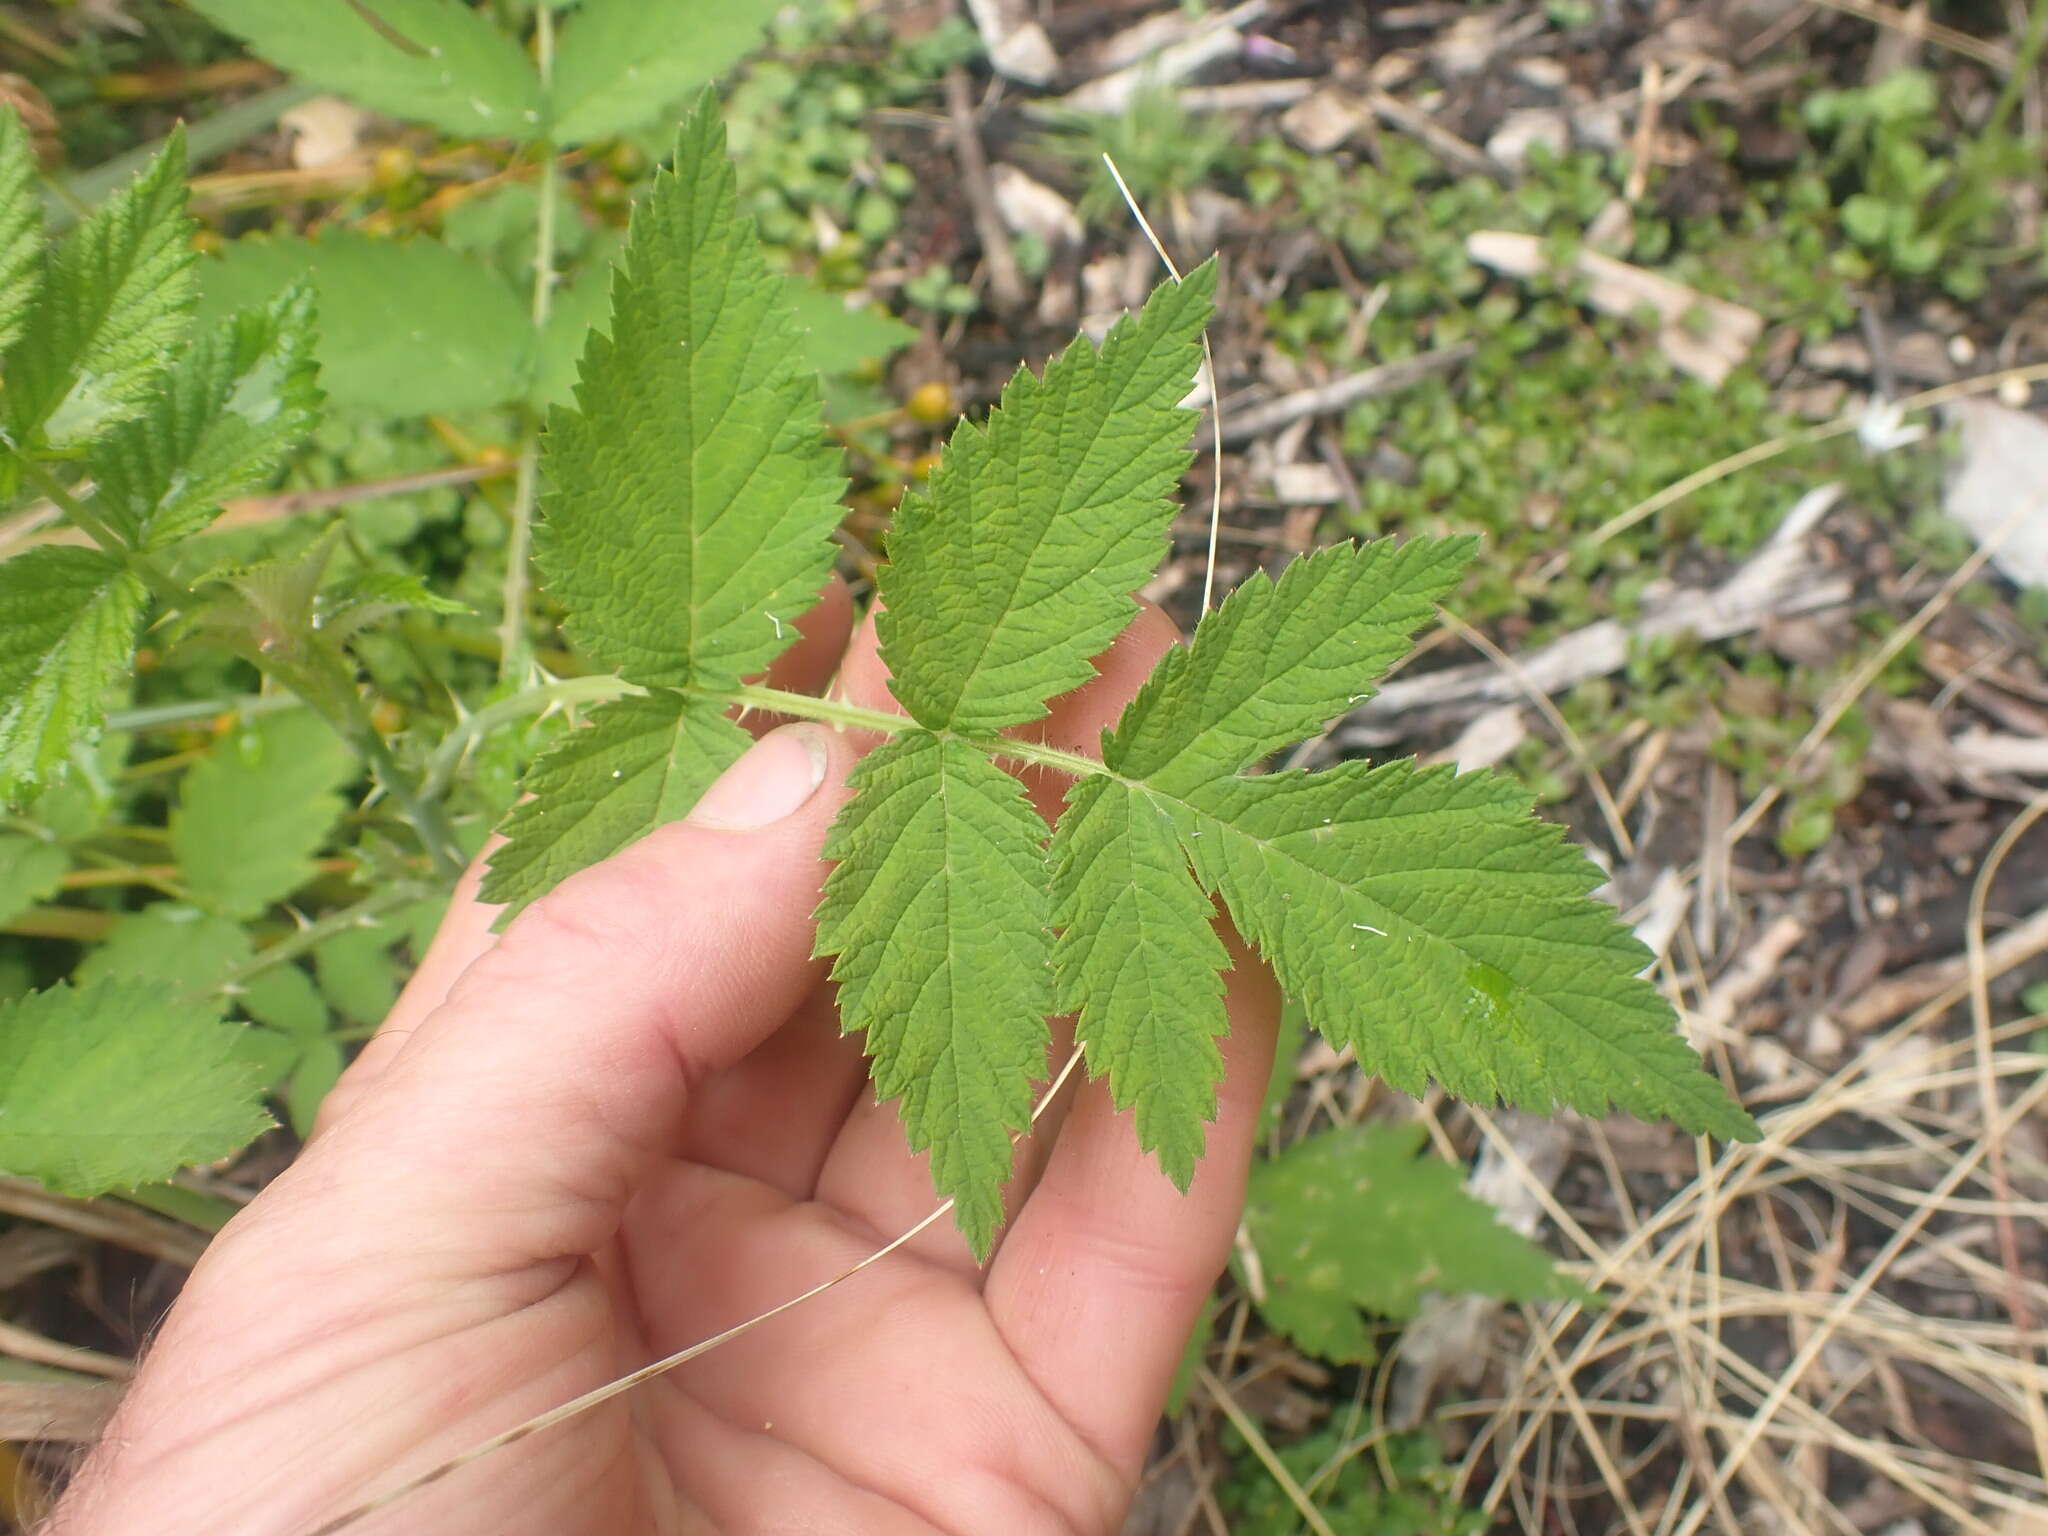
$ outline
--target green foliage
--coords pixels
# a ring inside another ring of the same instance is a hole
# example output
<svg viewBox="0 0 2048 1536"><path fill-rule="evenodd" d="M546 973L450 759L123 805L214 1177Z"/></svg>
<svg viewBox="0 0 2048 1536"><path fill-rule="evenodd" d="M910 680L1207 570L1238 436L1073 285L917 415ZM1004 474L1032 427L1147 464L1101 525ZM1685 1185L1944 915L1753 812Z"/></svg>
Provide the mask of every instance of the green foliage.
<svg viewBox="0 0 2048 1536"><path fill-rule="evenodd" d="M483 137L530 138L540 121L543 105L538 74L516 44L481 12L458 0L332 0L332 4L298 0L192 0L195 8L266 58L322 89L348 96L373 110L428 122L451 133Z"/></svg>
<svg viewBox="0 0 2048 1536"><path fill-rule="evenodd" d="M1907 278L1935 277L1957 298L1974 298L1986 287L1988 249L2011 214L2013 182L2038 172L2038 154L2008 135L1997 120L1953 156L1935 148L1943 139L1937 83L1925 72L1903 68L1865 87L1817 92L1805 103L1805 121L1828 141L1828 174L1853 186L1838 208L1842 231L1881 268Z"/></svg>
<svg viewBox="0 0 2048 1536"><path fill-rule="evenodd" d="M186 889L198 904L232 918L250 918L292 893L313 874L311 857L325 842L345 807L336 790L354 776L355 764L327 724L309 710L265 714L223 741L185 776L179 806L170 819L170 843L182 870Z"/></svg>
<svg viewBox="0 0 2048 1536"><path fill-rule="evenodd" d="M636 128L721 73L758 42L780 5L772 0L727 0L690 7L687 19L648 0L583 0L565 26L554 67L551 112L553 137L562 144L578 144Z"/></svg>
<svg viewBox="0 0 2048 1536"><path fill-rule="evenodd" d="M1418 1156L1426 1136L1418 1121L1349 1126L1317 1134L1254 1166L1245 1216L1246 1232L1259 1260L1264 1290L1259 1315L1306 1353L1339 1363L1369 1363L1378 1356L1363 1313L1394 1320L1412 1316L1425 1293L1474 1293L1522 1302L1564 1295L1571 1291L1542 1250L1499 1222L1493 1208L1463 1191L1461 1170L1433 1156Z"/></svg>
<svg viewBox="0 0 2048 1536"><path fill-rule="evenodd" d="M109 981L74 988L66 984L0 1005L0 1169L37 1179L59 1193L83 1196L165 1179L184 1166L230 1154L271 1123L256 1103L256 1083L235 1052L235 1031L204 1004L176 1001L158 983Z"/></svg>
<svg viewBox="0 0 2048 1536"><path fill-rule="evenodd" d="M1347 1536L1481 1536L1492 1524L1483 1510L1461 1510L1453 1498L1454 1468L1445 1464L1443 1447L1432 1433L1420 1431L1387 1436L1371 1446L1349 1443L1332 1426L1275 1449L1282 1464L1317 1505L1331 1529ZM1221 1441L1237 1470L1218 1485L1217 1497L1235 1536L1297 1536L1302 1518L1289 1497L1233 1430L1225 1427Z"/></svg>
<svg viewBox="0 0 2048 1536"><path fill-rule="evenodd" d="M435 240L375 240L351 231L331 231L317 240L294 238L238 241L200 268L202 320L266 302L295 282L310 280L317 298L322 337L318 352L322 386L336 405L398 415L461 411L493 406L520 396L530 385L534 360L532 335L520 300L504 281Z"/></svg>
<svg viewBox="0 0 2048 1536"><path fill-rule="evenodd" d="M26 131L18 115L0 112L0 356L17 340L42 280L42 227L40 201L36 193L36 166Z"/></svg>
<svg viewBox="0 0 2048 1536"><path fill-rule="evenodd" d="M178 133L137 179L72 232L45 259L34 302L20 322L20 336L6 354L7 389L0 408L6 440L22 453L68 448L132 413L164 367L172 343L182 334L192 305L190 222L185 213L183 139ZM9 267L21 272L26 241L18 234L9 251Z"/></svg>
<svg viewBox="0 0 2048 1536"><path fill-rule="evenodd" d="M313 310L310 292L298 285L264 308L233 313L195 341L163 377L157 394L138 415L120 424L93 444L86 458L97 485L95 508L124 540L140 548L160 548L205 527L223 499L266 482L313 425L321 399L313 356Z"/></svg>
<svg viewBox="0 0 2048 1536"><path fill-rule="evenodd" d="M844 1027L864 1034L879 1094L900 1099L906 1131L978 1252L989 1248L1057 1004L1079 1010L1088 1058L1176 1178L1189 1176L1213 1102L1222 951L1208 925L1216 896L1332 1039L1411 1092L1434 1079L1459 1092L1536 1106L1621 1107L1734 1136L1754 1129L1688 1052L1640 971L1648 955L1589 894L1602 876L1505 781L1399 763L1247 777L1263 756L1313 733L1367 692L1464 568L1469 540L1335 549L1237 593L1162 664L1093 762L1005 738L1079 683L1134 610L1130 595L1161 556L1193 419L1179 405L1193 383L1214 270L1163 287L1099 347L1078 341L1037 376L1020 372L985 426L962 426L926 489L904 501L879 579L881 651L909 719L856 770L853 797L832 834L817 946L834 960ZM575 411L557 412L547 442L551 491L538 537L542 568L581 648L652 694L544 760L494 870L491 894L520 898L684 803L673 740L689 699L723 703L780 651L827 566L836 481L817 445L816 397L794 362L798 331L742 222L709 112L701 107L633 229L610 326L586 351ZM1080 779L1052 842L1001 757L1047 763ZM705 778L739 749L736 733L704 765Z"/></svg>
<svg viewBox="0 0 2048 1536"><path fill-rule="evenodd" d="M122 561L96 550L54 547L30 550L0 565L0 801L15 799L50 779L77 743L89 743L98 732L104 713L104 695L127 666L147 597L143 582Z"/></svg>

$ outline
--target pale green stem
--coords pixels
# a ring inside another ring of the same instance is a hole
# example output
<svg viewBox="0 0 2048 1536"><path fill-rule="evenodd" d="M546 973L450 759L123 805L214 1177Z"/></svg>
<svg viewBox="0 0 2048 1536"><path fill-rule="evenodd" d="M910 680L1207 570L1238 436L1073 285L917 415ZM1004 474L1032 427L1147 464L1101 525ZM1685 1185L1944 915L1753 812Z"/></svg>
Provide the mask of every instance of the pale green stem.
<svg viewBox="0 0 2048 1536"><path fill-rule="evenodd" d="M526 613L530 580L531 531L537 503L539 472L539 412L528 402L509 528L500 641L500 680L524 678L531 663L531 646L527 632ZM549 316L554 278L554 249L558 171L554 143L544 138L537 146L542 157L538 196L530 322L536 350ZM552 7L543 3L536 11L535 56L544 99L551 86L554 47Z"/></svg>
<svg viewBox="0 0 2048 1536"><path fill-rule="evenodd" d="M160 567L125 542L110 525L89 510L43 465L33 458L21 454L18 459L26 475L38 491L60 510L71 523L85 533L107 554L124 560L168 607L181 607L189 598L189 592Z"/></svg>
<svg viewBox="0 0 2048 1536"><path fill-rule="evenodd" d="M420 881L398 880L378 890L357 903L298 928L226 974L215 989L231 995L256 976L307 953L323 941L360 926L382 914L435 893L433 888Z"/></svg>
<svg viewBox="0 0 2048 1536"><path fill-rule="evenodd" d="M429 761L421 786L422 794L434 799L445 793L454 772L472 745L505 725L561 705L602 702L638 690L618 677L605 675L572 678L525 689L501 699L467 716L441 740Z"/></svg>

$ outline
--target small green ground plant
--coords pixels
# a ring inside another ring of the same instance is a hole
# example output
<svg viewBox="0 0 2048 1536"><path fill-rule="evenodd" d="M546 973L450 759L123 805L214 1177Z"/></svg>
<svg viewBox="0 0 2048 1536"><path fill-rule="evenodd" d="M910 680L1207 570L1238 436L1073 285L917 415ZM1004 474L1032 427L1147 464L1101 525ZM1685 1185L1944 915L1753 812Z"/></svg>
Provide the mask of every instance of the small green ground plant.
<svg viewBox="0 0 2048 1536"><path fill-rule="evenodd" d="M1186 409L1215 277L1208 266L1162 287L1099 346L1079 340L1037 375L1020 371L985 424L960 427L928 484L904 502L879 580L881 648L901 714L749 684L783 650L832 567L843 483L791 297L745 218L709 101L693 112L634 224L574 394L548 421L537 563L572 644L601 674L534 689L452 740L572 696L597 707L533 764L485 892L516 907L684 810L747 744L731 712L756 707L881 733L829 844L818 948L833 957L845 1029L864 1035L878 1095L900 1101L906 1132L977 1251L993 1244L1015 1135L1027 1128L1056 1013L1074 1014L1086 1059L1170 1175L1186 1184L1214 1109L1225 953L1212 927L1217 901L1325 1033L1398 1087L1600 1112L1614 1106L1725 1136L1754 1129L1676 1035L1636 942L1589 893L1602 876L1507 780L1396 761L1263 776L1253 770L1366 695L1465 569L1473 542L1443 537L1336 546L1245 584L1168 655L1093 756L1015 736L1075 685L1135 612L1131 594L1162 558L1194 420ZM180 575L222 497L271 473L316 413L311 306L303 287L188 337L192 279L177 148L52 251L36 226L25 140L11 120L0 143L5 446L11 483L51 503L94 547L39 547L0 566L0 758L9 799L29 808L83 772L143 625L239 658L353 747L435 884L452 878L460 847L434 794L449 765L401 762L370 719L352 641L392 614L446 604L415 579L328 574L331 539L287 560ZM222 1014L245 998L258 956L182 996L60 981L7 1004L0 1031L20 1068L0 1083L0 1166L76 1192L140 1183L231 1150L260 1127L263 1079ZM298 848L273 832L269 860L216 860L219 891L185 870L185 896L225 917L263 911L302 881L320 833ZM259 728L247 749L252 778L330 821L359 768ZM169 834L202 851L224 787L187 777ZM1005 764L1047 769L1070 781L1065 811L1048 834ZM163 1041L175 1031L183 1083L166 1099Z"/></svg>

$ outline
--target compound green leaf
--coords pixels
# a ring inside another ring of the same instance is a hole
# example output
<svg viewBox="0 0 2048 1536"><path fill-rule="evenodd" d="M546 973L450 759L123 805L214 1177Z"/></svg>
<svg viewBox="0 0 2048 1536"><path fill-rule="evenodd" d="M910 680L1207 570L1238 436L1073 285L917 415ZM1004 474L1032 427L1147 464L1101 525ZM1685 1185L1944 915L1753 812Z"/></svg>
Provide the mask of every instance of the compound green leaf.
<svg viewBox="0 0 2048 1536"><path fill-rule="evenodd" d="M669 0L585 0L566 21L557 48L550 95L553 138L565 145L581 144L637 128L720 74L757 45L783 0L721 0L716 4Z"/></svg>
<svg viewBox="0 0 2048 1536"><path fill-rule="evenodd" d="M69 854L61 844L21 833L0 833L0 923L8 922L54 893L70 864Z"/></svg>
<svg viewBox="0 0 2048 1536"><path fill-rule="evenodd" d="M1057 1012L1074 1013L1091 1074L1106 1077L1117 1109L1133 1108L1140 1145L1158 1153L1163 1169L1185 1190L1203 1149L1205 1123L1214 1118L1222 1062L1214 1039L1228 1028L1220 976L1228 957L1211 926L1213 904L1193 879L1169 810L1153 797L1104 776L1081 781L1071 790L1052 843L1054 923L1060 930L1053 952Z"/></svg>
<svg viewBox="0 0 2048 1536"><path fill-rule="evenodd" d="M75 744L96 739L103 719L106 692L125 673L147 597L144 585L123 563L92 549L43 546L0 563L0 802L17 801L55 772Z"/></svg>
<svg viewBox="0 0 2048 1536"><path fill-rule="evenodd" d="M751 738L723 715L717 705L663 690L611 701L592 711L587 725L562 737L530 767L524 783L530 797L515 806L502 828L507 841L493 855L481 892L484 900L522 906L566 878L687 813L710 783L746 750Z"/></svg>
<svg viewBox="0 0 2048 1536"><path fill-rule="evenodd" d="M1370 694L1371 684L1408 649L1413 632L1432 618L1437 601L1456 584L1476 544L1469 537L1334 545L1288 564L1277 582L1255 574L1199 624L1193 643L1167 653L1131 704L1103 749L1107 765L1170 793L1252 766L1270 753L1310 735Z"/></svg>
<svg viewBox="0 0 2048 1536"><path fill-rule="evenodd" d="M525 392L533 365L531 323L521 300L498 274L435 241L378 239L334 228L315 240L293 237L239 240L200 268L202 322L217 322L238 311L272 302L295 283L311 279L320 323L315 349L320 385L333 405L392 417L477 410L501 404Z"/></svg>
<svg viewBox="0 0 2048 1536"><path fill-rule="evenodd" d="M180 129L134 182L112 197L65 239L46 268L40 301L31 309L20 340L10 357L4 408L8 431L17 444L28 444L38 437L55 446L78 441L132 412L167 363L189 317L193 300L191 221L186 215L184 139Z"/></svg>
<svg viewBox="0 0 2048 1536"><path fill-rule="evenodd" d="M567 632L591 657L644 685L729 687L765 666L794 640L793 620L814 604L831 565L842 478L821 424L817 381L803 363L803 336L789 308L782 279L767 269L750 222L737 215L735 175L724 153L724 131L707 97L680 131L673 172L663 172L635 214L622 268L615 278L609 333L593 331L583 356L576 407L552 413L546 447L550 489L535 540L539 564L551 593L568 611Z"/></svg>
<svg viewBox="0 0 2048 1536"><path fill-rule="evenodd" d="M1572 1290L1541 1249L1498 1221L1494 1208L1465 1192L1460 1169L1434 1156L1419 1156L1426 1130L1413 1121L1344 1127L1308 1138L1253 1168L1244 1223L1265 1281L1261 1316L1308 1354L1339 1363L1370 1363L1377 1353L1361 1312L1396 1319L1412 1316L1427 1293L1486 1295L1517 1302L1567 1295Z"/></svg>
<svg viewBox="0 0 2048 1536"><path fill-rule="evenodd" d="M1590 892L1605 879L1556 825L1533 817L1527 792L1497 776L1418 768L1405 758L1375 766L1347 762L1320 772L1223 779L1173 800L1180 839L1204 885L1224 900L1239 932L1256 945L1329 1040L1354 1047L1361 1064L1403 1091L1419 1095L1432 1077L1457 1097L1484 1102L1500 1099L1540 1112L1561 1103L1596 1116L1614 1105L1642 1117L1668 1117L1687 1129L1736 1138L1756 1129L1675 1032L1669 1008L1638 973L1652 957Z"/></svg>
<svg viewBox="0 0 2048 1536"><path fill-rule="evenodd" d="M265 482L315 423L321 398L316 378L311 291L301 283L263 309L241 312L197 339L171 369L160 390L133 419L123 422L94 444L87 459L97 484L94 510L132 542L148 548L168 544L207 525L225 498Z"/></svg>
<svg viewBox="0 0 2048 1536"><path fill-rule="evenodd" d="M205 1004L177 1000L156 982L103 981L78 988L65 984L0 1005L0 1168L67 1195L86 1196L167 1179L181 1168L231 1154L273 1124L257 1102L259 1083L236 1053L236 1031Z"/></svg>
<svg viewBox="0 0 2048 1536"><path fill-rule="evenodd" d="M1165 554L1172 493L1187 466L1194 414L1178 405L1193 385L1214 288L1214 264L1206 264L1183 281L1161 284L1140 312L1119 322L1100 349L1081 338L1047 366L1042 379L1020 369L985 425L961 424L926 489L906 498L888 543L879 634L895 697L925 726L980 733L1031 720L1045 713L1047 699L1085 682L1093 660L1135 614L1134 594Z"/></svg>
<svg viewBox="0 0 2048 1536"><path fill-rule="evenodd" d="M426 122L463 137L528 139L539 136L541 99L537 72L516 43L481 12L458 0L192 0L194 8L272 63L325 90L341 94L372 110Z"/></svg>
<svg viewBox="0 0 2048 1536"><path fill-rule="evenodd" d="M4 352L19 337L43 278L43 232L36 162L26 129L16 111L0 106L0 352Z"/></svg>
<svg viewBox="0 0 2048 1536"><path fill-rule="evenodd" d="M936 1189L957 1200L956 1220L979 1255L986 1256L1003 1213L1001 1190L1013 1167L1010 1135L1029 1124L1032 1080L1045 1074L1051 992L1045 829L1016 780L971 745L919 731L896 736L862 760L851 780L857 791L833 827L824 853L839 862L828 878L818 916L817 952L836 956L833 967L844 1029L864 1031L878 1098L898 1098L912 1151L930 1150Z"/></svg>
<svg viewBox="0 0 2048 1536"><path fill-rule="evenodd" d="M354 776L355 762L324 720L307 709L262 715L216 743L214 749L184 775L179 803L170 820L170 839L186 891L202 906L231 917L250 918L294 891L313 875L312 857L325 842L345 808L337 790Z"/></svg>

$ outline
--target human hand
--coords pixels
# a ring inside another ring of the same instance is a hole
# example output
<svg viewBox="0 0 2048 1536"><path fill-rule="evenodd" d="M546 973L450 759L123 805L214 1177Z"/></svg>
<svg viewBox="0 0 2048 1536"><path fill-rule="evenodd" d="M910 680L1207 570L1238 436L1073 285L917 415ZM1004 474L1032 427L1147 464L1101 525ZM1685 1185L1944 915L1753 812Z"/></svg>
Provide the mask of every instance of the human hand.
<svg viewBox="0 0 2048 1536"><path fill-rule="evenodd" d="M391 1018L336 1088L302 1157L223 1231L193 1273L103 1442L57 1511L61 1536L302 1534L521 1421L754 1315L848 1268L932 1211L927 1159L909 1156L895 1105L871 1102L858 1040L842 1037L825 968L810 959L823 839L863 742L815 724L768 733L690 815L560 886L494 939L472 874ZM633 1535L687 1531L1106 1532L1120 1525L1177 1361L1234 1233L1278 1016L1271 980L1232 940L1226 1073L1206 1158L1185 1198L1162 1176L1101 1084L1069 1085L1019 1150L1006 1230L985 1268L945 1222L841 1285L650 1383L424 1488L352 1530ZM1044 740L1090 753L1172 635L1150 609L1043 725ZM849 620L836 586L771 682L816 690L837 666ZM893 709L869 625L845 655L839 689L859 704ZM1063 785L1026 778L1042 811L1056 810Z"/></svg>

